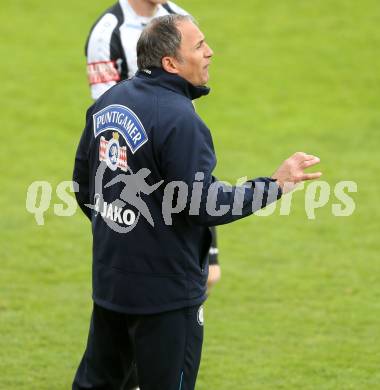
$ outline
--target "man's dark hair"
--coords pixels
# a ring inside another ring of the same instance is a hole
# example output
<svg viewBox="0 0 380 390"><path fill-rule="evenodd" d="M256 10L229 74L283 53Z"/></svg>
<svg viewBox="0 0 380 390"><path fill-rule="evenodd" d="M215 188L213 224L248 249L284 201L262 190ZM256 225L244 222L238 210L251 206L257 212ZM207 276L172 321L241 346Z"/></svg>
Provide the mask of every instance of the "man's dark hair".
<svg viewBox="0 0 380 390"><path fill-rule="evenodd" d="M160 17L159 17L152 20L143 31L137 43L137 62L139 71L150 67L162 67L162 58L166 56L174 57L180 59L178 52L181 42L181 33L177 27L178 23L185 21L194 21L192 17L188 15L183 15L172 14Z"/></svg>

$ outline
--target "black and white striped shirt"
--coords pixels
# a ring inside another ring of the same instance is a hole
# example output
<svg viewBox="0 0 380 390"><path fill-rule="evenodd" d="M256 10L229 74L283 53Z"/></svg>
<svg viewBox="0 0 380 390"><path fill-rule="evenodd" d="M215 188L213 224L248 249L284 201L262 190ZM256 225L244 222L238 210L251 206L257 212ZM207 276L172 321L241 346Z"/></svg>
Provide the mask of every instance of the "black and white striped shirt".
<svg viewBox="0 0 380 390"><path fill-rule="evenodd" d="M91 29L90 33L87 40L85 51L87 59L87 71L91 92L92 98L96 99L111 87L119 81L133 76L137 70L137 61L136 48L137 42L145 25L153 18L173 13L180 14L186 14L188 13L169 0L166 4L158 5L155 15L151 18L138 15L129 4L128 0L120 0L103 13Z"/></svg>

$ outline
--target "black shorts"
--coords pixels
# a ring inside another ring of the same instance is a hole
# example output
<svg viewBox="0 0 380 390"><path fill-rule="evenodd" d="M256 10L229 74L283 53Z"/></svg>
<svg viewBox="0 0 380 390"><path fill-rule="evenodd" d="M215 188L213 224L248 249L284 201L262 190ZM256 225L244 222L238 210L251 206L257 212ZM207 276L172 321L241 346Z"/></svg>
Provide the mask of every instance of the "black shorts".
<svg viewBox="0 0 380 390"><path fill-rule="evenodd" d="M214 227L210 227L210 231L212 235L212 240L209 252L209 265L214 265L219 264L218 259L218 253L219 251L217 245L217 239L216 228Z"/></svg>
<svg viewBox="0 0 380 390"><path fill-rule="evenodd" d="M75 376L72 388L74 390L90 389L97 390L128 390L135 385L133 376L137 371L137 380L141 390L194 390L200 361L203 338L203 306L196 306L168 312L151 315L132 315L113 312L94 304L88 340L86 349Z"/></svg>

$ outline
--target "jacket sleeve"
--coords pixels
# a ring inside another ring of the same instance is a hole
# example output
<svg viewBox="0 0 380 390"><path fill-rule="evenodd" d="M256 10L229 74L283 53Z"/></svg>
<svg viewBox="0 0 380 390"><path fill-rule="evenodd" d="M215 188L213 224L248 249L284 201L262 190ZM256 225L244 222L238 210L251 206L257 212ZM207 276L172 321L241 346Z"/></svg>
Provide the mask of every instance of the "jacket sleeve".
<svg viewBox="0 0 380 390"><path fill-rule="evenodd" d="M120 73L117 68L116 59L112 58L111 51L112 40L114 36L113 33L118 23L116 16L110 13L105 13L94 26L91 31L86 46L87 68L88 81L90 86L92 98L96 100L98 98L121 79Z"/></svg>
<svg viewBox="0 0 380 390"><path fill-rule="evenodd" d="M249 180L238 186L233 186L220 181L211 174L217 163L210 131L196 114L180 115L168 132L162 144L160 155L161 168L166 184L172 182L184 182L188 188L185 211L196 224L207 226L214 226L229 223L247 216L264 207L281 197L281 190L271 178L265 177ZM184 201L180 199L181 191L177 192L177 201Z"/></svg>
<svg viewBox="0 0 380 390"><path fill-rule="evenodd" d="M91 203L90 196L90 178L89 155L90 145L92 134L92 118L91 114L92 112L91 107L87 110L86 121L86 125L82 134L76 153L73 174L73 181L78 184L78 191L75 193L78 204L86 216L91 220L91 209L85 205Z"/></svg>

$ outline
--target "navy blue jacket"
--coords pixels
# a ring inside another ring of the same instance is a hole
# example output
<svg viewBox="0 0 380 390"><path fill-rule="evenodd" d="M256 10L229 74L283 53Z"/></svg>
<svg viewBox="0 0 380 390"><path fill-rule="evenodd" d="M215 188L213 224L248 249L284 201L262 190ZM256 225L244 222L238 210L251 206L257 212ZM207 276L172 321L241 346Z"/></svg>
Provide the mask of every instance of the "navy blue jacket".
<svg viewBox="0 0 380 390"><path fill-rule="evenodd" d="M208 270L207 257L211 239L208 227L228 223L248 215L281 196L278 187L274 184L274 197L268 192L271 179L261 178L250 181L253 187L242 192L242 209L239 215L233 215L232 208L226 213L209 213L206 206L208 193L211 185L217 203L216 210L222 205L232 206L237 195L237 188L225 186L215 189L219 183L212 173L217 163L210 131L194 110L192 100L208 93L209 89L205 87L195 87L182 78L153 67L148 70L140 71L132 79L119 83L99 98L88 110L86 125L77 150L73 179L80 185L76 196L79 205L92 222L93 240L93 299L99 305L111 310L129 313L156 313L199 304L205 300L206 285ZM175 190L169 208L182 203L169 222L163 209L163 200L170 192L170 183L180 181L188 189L188 193ZM202 190L197 198L191 196L196 172L202 172L197 178ZM258 183L264 184L262 201L254 203L254 197L258 192ZM140 179L132 179L139 171Z"/></svg>

